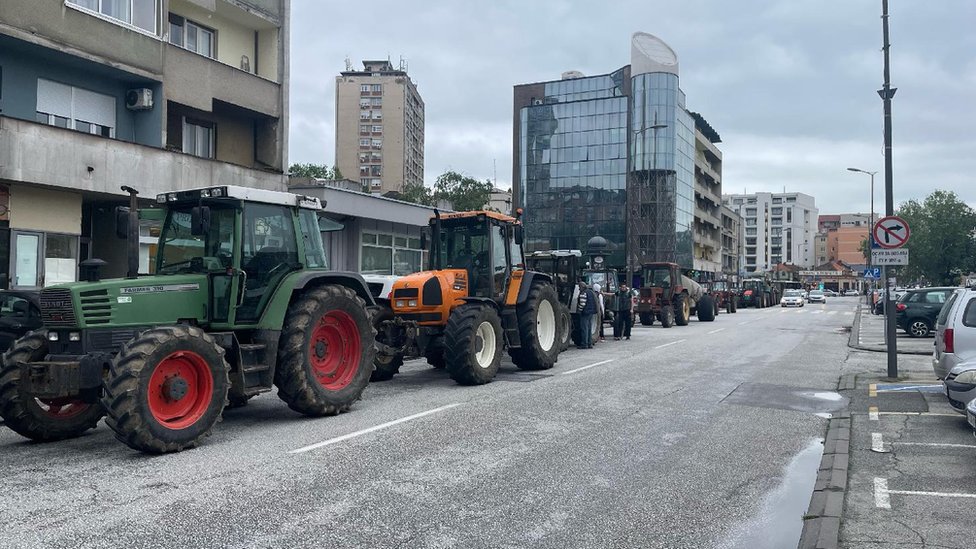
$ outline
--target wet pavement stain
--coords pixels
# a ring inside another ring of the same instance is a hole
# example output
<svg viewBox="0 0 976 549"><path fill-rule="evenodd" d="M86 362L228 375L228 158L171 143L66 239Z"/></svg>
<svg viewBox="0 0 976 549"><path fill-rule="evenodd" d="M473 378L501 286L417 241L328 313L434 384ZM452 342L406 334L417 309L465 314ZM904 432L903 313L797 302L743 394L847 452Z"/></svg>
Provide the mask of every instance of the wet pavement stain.
<svg viewBox="0 0 976 549"><path fill-rule="evenodd" d="M804 449L794 457L784 470L781 483L764 497L760 514L752 520L737 527L727 539L719 547L730 549L777 549L794 547L798 545L803 526L803 516L808 507L815 484L824 447L822 439L812 439Z"/></svg>
<svg viewBox="0 0 976 549"><path fill-rule="evenodd" d="M817 389L757 383L742 383L725 398L722 403L764 408L784 409L810 413L832 413L846 410L849 403L848 399L833 391Z"/></svg>

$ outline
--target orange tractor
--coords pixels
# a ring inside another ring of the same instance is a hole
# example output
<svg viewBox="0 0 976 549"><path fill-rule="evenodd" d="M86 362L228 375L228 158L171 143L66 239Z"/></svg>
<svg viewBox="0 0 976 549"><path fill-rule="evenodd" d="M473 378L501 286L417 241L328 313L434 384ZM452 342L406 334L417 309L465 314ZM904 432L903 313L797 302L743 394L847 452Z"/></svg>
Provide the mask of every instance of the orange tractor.
<svg viewBox="0 0 976 549"><path fill-rule="evenodd" d="M500 366L502 351L506 349L517 367L526 370L541 370L553 367L561 349L558 339L562 321L559 299L550 275L526 270L522 253L523 227L516 218L490 211L472 211L440 215L436 210L430 222L429 270L402 277L394 283L389 301L391 309L379 313L384 319L377 323L377 358L372 380L391 379L398 372L405 356L423 356L435 368L446 368L451 378L462 385L487 384L494 378ZM423 238L422 248L427 249L427 239Z"/></svg>

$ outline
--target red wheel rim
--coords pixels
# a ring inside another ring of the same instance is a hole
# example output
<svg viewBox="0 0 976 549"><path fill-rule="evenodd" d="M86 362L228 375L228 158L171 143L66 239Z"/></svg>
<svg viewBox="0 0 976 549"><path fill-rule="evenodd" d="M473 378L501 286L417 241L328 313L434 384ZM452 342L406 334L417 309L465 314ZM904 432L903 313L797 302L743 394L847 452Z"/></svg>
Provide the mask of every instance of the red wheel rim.
<svg viewBox="0 0 976 549"><path fill-rule="evenodd" d="M155 419L164 427L175 430L183 429L192 426L203 416L212 401L214 380L206 360L196 353L189 351L177 351L169 355L157 364L150 378L148 396L149 409Z"/></svg>
<svg viewBox="0 0 976 549"><path fill-rule="evenodd" d="M66 420L78 416L87 410L90 405L80 400L66 397L51 399L36 399L44 415L57 420Z"/></svg>
<svg viewBox="0 0 976 549"><path fill-rule="evenodd" d="M318 384L327 390L341 390L351 383L359 367L361 351L361 341L357 324L351 316L343 311L335 310L327 313L321 317L312 330L308 353L313 375Z"/></svg>

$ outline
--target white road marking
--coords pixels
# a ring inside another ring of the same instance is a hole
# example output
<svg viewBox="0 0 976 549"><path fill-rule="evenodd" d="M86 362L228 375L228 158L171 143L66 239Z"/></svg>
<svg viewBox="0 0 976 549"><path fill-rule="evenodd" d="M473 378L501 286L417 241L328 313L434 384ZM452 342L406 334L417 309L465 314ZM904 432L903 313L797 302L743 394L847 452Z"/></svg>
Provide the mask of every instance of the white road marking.
<svg viewBox="0 0 976 549"><path fill-rule="evenodd" d="M724 330L724 328L721 328L708 332L709 336L711 334L714 334L720 332Z"/></svg>
<svg viewBox="0 0 976 549"><path fill-rule="evenodd" d="M743 322L741 322L737 325L743 325L747 324L752 321L747 321Z"/></svg>
<svg viewBox="0 0 976 549"><path fill-rule="evenodd" d="M654 349L659 349L672 345L686 341L684 340L686 339L683 339L679 340L664 344L653 348Z"/></svg>
<svg viewBox="0 0 976 549"><path fill-rule="evenodd" d="M875 452L881 453L885 453L883 440L882 433L872 433L872 446L871 450Z"/></svg>
<svg viewBox="0 0 976 549"><path fill-rule="evenodd" d="M426 416L447 410L461 405L461 403L450 404L395 420L372 427L351 433L330 439L304 447L289 451L290 454L297 454L306 452L341 442L360 436L377 431Z"/></svg>
<svg viewBox="0 0 976 549"><path fill-rule="evenodd" d="M942 384L914 384L910 387L902 387L900 386L888 388L884 388L884 385L879 385L877 391L878 392L893 392L912 391L924 388L942 387Z"/></svg>
<svg viewBox="0 0 976 549"><path fill-rule="evenodd" d="M894 444L913 446L925 446L938 447L961 448L976 448L976 445L961 444L947 443L933 443L911 442L896 442L892 444Z"/></svg>
<svg viewBox="0 0 976 549"><path fill-rule="evenodd" d="M890 493L887 487L887 483L886 479L876 477L874 480L874 494L876 507L886 509L891 509L889 494Z"/></svg>
<svg viewBox="0 0 976 549"><path fill-rule="evenodd" d="M873 406L869 408L869 420L874 421L879 421L879 412L877 408L878 407L873 407Z"/></svg>
<svg viewBox="0 0 976 549"><path fill-rule="evenodd" d="M837 311L828 311L827 314L829 315L833 315L837 314Z"/></svg>
<svg viewBox="0 0 976 549"><path fill-rule="evenodd" d="M591 368L597 366L608 363L613 361L613 359L606 360L595 363L585 366L564 372L561 373L561 375L566 375L574 373Z"/></svg>
<svg viewBox="0 0 976 549"><path fill-rule="evenodd" d="M895 415L918 416L932 416L953 417L962 418L961 414L953 413L945 413L923 412L879 412L880 415Z"/></svg>

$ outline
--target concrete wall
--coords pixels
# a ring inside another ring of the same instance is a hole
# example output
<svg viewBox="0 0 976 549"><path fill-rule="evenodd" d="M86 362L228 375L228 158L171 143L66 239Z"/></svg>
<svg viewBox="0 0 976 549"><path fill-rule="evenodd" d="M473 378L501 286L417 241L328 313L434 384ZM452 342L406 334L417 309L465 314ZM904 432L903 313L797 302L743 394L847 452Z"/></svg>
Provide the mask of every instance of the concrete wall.
<svg viewBox="0 0 976 549"><path fill-rule="evenodd" d="M82 202L82 194L20 185L10 186L10 204L9 208L10 228L15 229L25 229L79 235L81 230Z"/></svg>
<svg viewBox="0 0 976 549"><path fill-rule="evenodd" d="M0 180L19 181L43 185L72 187L79 190L121 196L120 185L135 186L145 198L169 191L209 185L237 185L283 191L286 187L283 175L200 158L185 154L106 139L73 131L4 117L0 117Z"/></svg>

